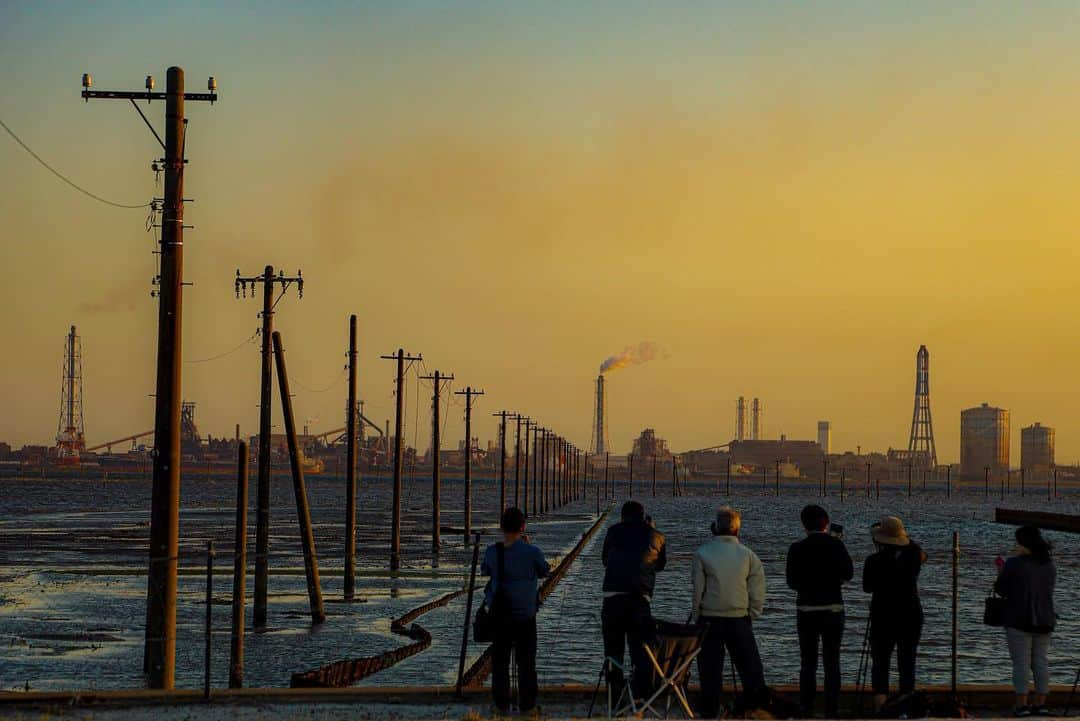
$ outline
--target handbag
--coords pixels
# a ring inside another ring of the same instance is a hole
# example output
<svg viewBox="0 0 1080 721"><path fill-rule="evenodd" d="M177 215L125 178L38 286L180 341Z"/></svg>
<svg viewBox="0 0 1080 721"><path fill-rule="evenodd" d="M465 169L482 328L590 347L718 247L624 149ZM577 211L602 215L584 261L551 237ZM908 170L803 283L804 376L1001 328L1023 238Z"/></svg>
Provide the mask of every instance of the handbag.
<svg viewBox="0 0 1080 721"><path fill-rule="evenodd" d="M999 595L993 591L985 600L983 623L988 626L995 627L1002 627L1006 625L1007 603L1007 599Z"/></svg>
<svg viewBox="0 0 1080 721"><path fill-rule="evenodd" d="M477 611L473 624L473 638L476 643L489 643L494 642L503 616L502 608L504 604L500 602L499 586L504 574L504 557L505 549L503 544L499 542L496 546L497 560L497 576L492 599L492 608L488 608L486 598Z"/></svg>

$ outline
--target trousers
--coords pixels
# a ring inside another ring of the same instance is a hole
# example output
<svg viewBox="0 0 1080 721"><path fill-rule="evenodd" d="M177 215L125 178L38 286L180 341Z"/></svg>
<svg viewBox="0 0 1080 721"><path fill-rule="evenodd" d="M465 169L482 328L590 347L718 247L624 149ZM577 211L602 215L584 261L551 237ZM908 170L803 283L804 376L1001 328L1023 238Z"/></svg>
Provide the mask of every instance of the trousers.
<svg viewBox="0 0 1080 721"><path fill-rule="evenodd" d="M621 664L628 645L629 655L633 666L632 691L638 699L644 697L651 691L653 669L644 651L644 644L653 644L655 639L655 627L649 602L640 596L632 594L621 594L604 599L601 616L603 641L605 657L611 657ZM620 694L625 680L621 670L613 667L608 669L607 680L616 695Z"/></svg>
<svg viewBox="0 0 1080 721"><path fill-rule="evenodd" d="M1034 672L1035 690L1036 694L1047 694L1049 690L1049 674L1048 651L1051 637L1049 633L1032 633L1013 628L1006 627L1006 636L1012 664L1014 692L1018 695L1028 694L1031 672Z"/></svg>
<svg viewBox="0 0 1080 721"><path fill-rule="evenodd" d="M512 652L516 660L518 675L519 709L523 712L531 711L535 707L538 693L538 683L536 666L537 636L536 617L525 620L510 619L501 623L492 650L492 695L495 706L502 711L509 710L511 699L510 676L510 664Z"/></svg>
<svg viewBox="0 0 1080 721"><path fill-rule="evenodd" d="M701 617L700 622L708 627L698 659L698 669L701 686L703 718L717 718L720 710L720 699L723 687L723 672L725 652L729 654L742 683L744 693L755 698L764 688L764 672L750 617L733 618L723 617Z"/></svg>
<svg viewBox="0 0 1080 721"><path fill-rule="evenodd" d="M824 668L825 718L839 718L838 709L841 684L840 651L846 617L843 611L797 611L797 631L800 653L800 705L804 715L812 717L817 689L817 672L820 640L821 656Z"/></svg>
<svg viewBox="0 0 1080 721"><path fill-rule="evenodd" d="M916 657L923 624L923 616L921 609L915 615L884 616L874 615L871 620L870 642L872 666L871 672L873 693L877 695L889 695L889 674L892 655L895 648L899 675L899 693L907 693L915 690Z"/></svg>

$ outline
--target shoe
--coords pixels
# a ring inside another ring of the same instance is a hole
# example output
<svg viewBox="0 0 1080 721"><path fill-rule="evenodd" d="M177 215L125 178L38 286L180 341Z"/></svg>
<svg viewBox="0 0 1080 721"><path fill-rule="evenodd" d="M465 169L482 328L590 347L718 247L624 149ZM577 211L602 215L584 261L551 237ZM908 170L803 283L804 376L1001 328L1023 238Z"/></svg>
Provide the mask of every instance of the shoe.
<svg viewBox="0 0 1080 721"><path fill-rule="evenodd" d="M1036 706L1031 709L1033 715L1043 717L1047 717L1055 715L1044 705Z"/></svg>
<svg viewBox="0 0 1080 721"><path fill-rule="evenodd" d="M1015 707L1013 711L1013 716L1019 718L1024 718L1032 716L1033 711L1030 706L1021 706L1019 707Z"/></svg>

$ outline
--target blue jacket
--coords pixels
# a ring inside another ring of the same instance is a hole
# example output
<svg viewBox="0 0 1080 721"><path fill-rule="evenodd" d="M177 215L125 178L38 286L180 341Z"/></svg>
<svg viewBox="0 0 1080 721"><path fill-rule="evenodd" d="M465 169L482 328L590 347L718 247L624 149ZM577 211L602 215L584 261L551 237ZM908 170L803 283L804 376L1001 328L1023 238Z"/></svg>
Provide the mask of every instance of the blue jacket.
<svg viewBox="0 0 1080 721"><path fill-rule="evenodd" d="M516 620L529 620L536 615L538 608L538 579L546 577L549 572L549 567L541 550L535 545L520 540L505 548L503 564L506 578L499 578L497 544L493 544L486 549L481 570L482 575L491 577L485 590L485 599L489 609L491 608L496 590L508 601L512 618Z"/></svg>

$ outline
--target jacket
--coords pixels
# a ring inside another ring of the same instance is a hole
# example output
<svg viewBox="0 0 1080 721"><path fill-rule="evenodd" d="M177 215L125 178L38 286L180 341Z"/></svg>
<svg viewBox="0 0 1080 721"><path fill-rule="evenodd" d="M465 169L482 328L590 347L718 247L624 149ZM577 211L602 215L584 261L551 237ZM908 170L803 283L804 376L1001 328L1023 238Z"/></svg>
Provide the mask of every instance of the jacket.
<svg viewBox="0 0 1080 721"><path fill-rule="evenodd" d="M550 571L541 549L521 539L505 548L503 565L504 577L500 578L497 546L503 544L492 544L486 549L481 570L482 575L492 577L485 590L485 600L490 610L493 605L496 592L508 602L511 618L515 620L528 620L534 617L538 610L538 579L546 577Z"/></svg>
<svg viewBox="0 0 1080 721"><path fill-rule="evenodd" d="M853 562L843 541L826 533L810 533L806 538L791 545L788 553L786 567L786 578L788 586L797 592L796 606L801 610L828 610L843 604L842 585L853 578L854 572Z"/></svg>
<svg viewBox="0 0 1080 721"><path fill-rule="evenodd" d="M692 562L693 605L690 620L695 623L699 617L758 618L763 612L766 588L763 566L759 558L735 536L715 536L697 549Z"/></svg>
<svg viewBox="0 0 1080 721"><path fill-rule="evenodd" d="M1005 562L994 585L994 590L1006 599L1005 610L1005 626L1033 633L1048 633L1053 630L1057 619L1054 607L1053 598L1056 581L1056 569L1053 561L1042 563L1030 556L1023 555L1010 558Z"/></svg>
<svg viewBox="0 0 1080 721"><path fill-rule="evenodd" d="M664 535L643 521L618 522L608 530L604 540L602 555L605 572L602 589L604 593L626 593L651 598L655 585L656 573L663 570L666 565L666 547Z"/></svg>
<svg viewBox="0 0 1080 721"><path fill-rule="evenodd" d="M872 616L883 620L888 619L890 623L915 622L921 623L922 611L918 588L918 578L926 556L918 544L912 542L905 546L889 546L869 556L864 564L863 583L864 591L872 594L870 611Z"/></svg>

